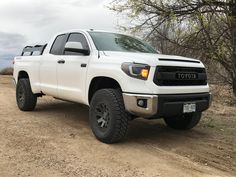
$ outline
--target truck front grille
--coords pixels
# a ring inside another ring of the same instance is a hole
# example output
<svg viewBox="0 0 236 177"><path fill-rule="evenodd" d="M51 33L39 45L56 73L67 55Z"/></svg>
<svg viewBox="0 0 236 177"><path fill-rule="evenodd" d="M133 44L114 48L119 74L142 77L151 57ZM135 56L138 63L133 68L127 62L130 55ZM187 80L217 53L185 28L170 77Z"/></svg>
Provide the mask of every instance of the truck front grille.
<svg viewBox="0 0 236 177"><path fill-rule="evenodd" d="M203 85L207 85L207 77L206 73L205 68L187 67L166 66L165 66L157 66L156 69L154 79L154 83L159 86L182 86Z"/></svg>

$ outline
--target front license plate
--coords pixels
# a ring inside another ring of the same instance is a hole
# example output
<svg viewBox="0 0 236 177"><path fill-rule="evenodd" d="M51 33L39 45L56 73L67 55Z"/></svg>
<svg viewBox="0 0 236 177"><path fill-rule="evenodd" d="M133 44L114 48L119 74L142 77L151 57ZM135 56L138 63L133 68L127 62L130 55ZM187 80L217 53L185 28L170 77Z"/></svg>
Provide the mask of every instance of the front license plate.
<svg viewBox="0 0 236 177"><path fill-rule="evenodd" d="M183 108L183 113L187 113L196 112L196 104L194 103L184 103Z"/></svg>

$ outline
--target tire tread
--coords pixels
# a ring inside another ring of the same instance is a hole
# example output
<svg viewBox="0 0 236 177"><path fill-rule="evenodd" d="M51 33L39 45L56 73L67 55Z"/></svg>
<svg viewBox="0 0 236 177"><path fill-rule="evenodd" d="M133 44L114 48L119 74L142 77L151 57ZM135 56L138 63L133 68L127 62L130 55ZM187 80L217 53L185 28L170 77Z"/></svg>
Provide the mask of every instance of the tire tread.
<svg viewBox="0 0 236 177"><path fill-rule="evenodd" d="M127 134L130 117L128 113L127 113L125 109L124 104L123 98L120 90L116 89L102 89L98 91L97 91L95 96L100 95L100 94L103 95L103 94L108 96L108 97L112 98L112 108L113 108L116 119L116 123L114 127L115 127L111 135L105 138L101 138L96 136L96 132L95 135L97 138L98 139L103 142L109 144L115 143L121 141L126 135ZM94 101L94 97L93 96L91 104Z"/></svg>
<svg viewBox="0 0 236 177"><path fill-rule="evenodd" d="M34 110L37 102L37 96L32 93L30 82L28 78L23 78L25 79L20 79L17 84L17 90L15 91L18 91L18 87L21 86L25 87L24 88L25 94L25 99L24 104L20 105L18 102L18 99L17 102L18 106L20 110L25 111L30 111ZM17 97L15 98L17 99Z"/></svg>

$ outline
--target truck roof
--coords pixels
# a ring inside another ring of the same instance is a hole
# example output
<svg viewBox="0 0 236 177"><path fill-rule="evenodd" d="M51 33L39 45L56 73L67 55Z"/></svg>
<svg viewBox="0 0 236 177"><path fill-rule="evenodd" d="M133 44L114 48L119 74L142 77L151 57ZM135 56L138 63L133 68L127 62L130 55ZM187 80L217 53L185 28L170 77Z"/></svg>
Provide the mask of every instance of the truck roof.
<svg viewBox="0 0 236 177"><path fill-rule="evenodd" d="M119 34L128 35L123 33L113 30L115 31L112 30L108 31L109 30L104 30L90 29L71 29L69 30L68 30L57 33L58 34L56 35L65 33L78 32L85 32L83 33L92 32L102 32L111 33L115 33Z"/></svg>
<svg viewBox="0 0 236 177"><path fill-rule="evenodd" d="M46 49L47 44L43 45L28 46L24 47L23 52L22 50L21 56L25 56L38 55L42 55L44 51L45 47ZM91 29L71 29L69 30L65 30L67 31L58 32L57 35L56 33L52 39L55 39L55 37L61 34L70 33L74 33L76 32L81 33L96 32L113 33L124 35L130 36L128 35L120 32L114 31L101 30ZM49 44L53 43L53 41L50 41Z"/></svg>

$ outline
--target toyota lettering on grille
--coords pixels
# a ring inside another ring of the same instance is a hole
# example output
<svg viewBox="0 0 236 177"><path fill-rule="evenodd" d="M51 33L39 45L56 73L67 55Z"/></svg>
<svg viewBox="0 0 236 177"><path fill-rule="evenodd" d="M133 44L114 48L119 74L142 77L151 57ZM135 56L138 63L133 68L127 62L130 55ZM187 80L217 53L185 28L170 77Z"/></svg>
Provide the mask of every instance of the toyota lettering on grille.
<svg viewBox="0 0 236 177"><path fill-rule="evenodd" d="M198 77L197 73L176 73L176 78L182 80L194 80L198 78Z"/></svg>

